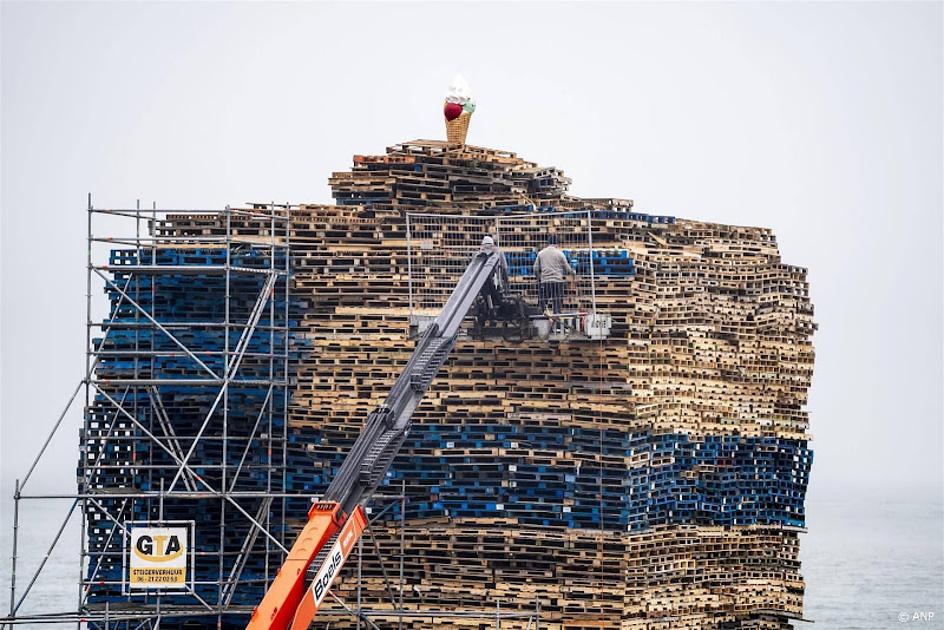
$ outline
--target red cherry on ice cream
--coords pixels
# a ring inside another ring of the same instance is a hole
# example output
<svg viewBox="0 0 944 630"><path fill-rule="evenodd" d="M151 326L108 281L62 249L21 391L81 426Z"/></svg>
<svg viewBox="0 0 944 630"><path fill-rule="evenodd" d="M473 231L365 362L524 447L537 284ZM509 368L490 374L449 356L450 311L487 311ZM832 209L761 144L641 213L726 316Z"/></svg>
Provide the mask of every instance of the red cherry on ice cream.
<svg viewBox="0 0 944 630"><path fill-rule="evenodd" d="M456 103L446 102L444 108L444 114L447 121L450 121L460 116L463 112L463 108L460 104Z"/></svg>

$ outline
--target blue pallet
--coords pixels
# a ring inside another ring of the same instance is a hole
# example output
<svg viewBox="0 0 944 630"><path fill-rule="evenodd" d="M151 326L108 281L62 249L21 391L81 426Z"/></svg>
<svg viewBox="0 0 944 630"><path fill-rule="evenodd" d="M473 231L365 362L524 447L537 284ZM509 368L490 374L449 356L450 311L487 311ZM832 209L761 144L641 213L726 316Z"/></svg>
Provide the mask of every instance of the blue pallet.
<svg viewBox="0 0 944 630"><path fill-rule="evenodd" d="M703 523L730 524L737 520L769 524L802 522L804 496L811 457L804 443L768 438L745 438L738 436L711 436L696 441L683 434L658 435L614 430L605 431L560 427L533 429L522 425L489 423L481 425L415 424L402 456L397 459L387 481L397 488L403 480L421 506L408 507L408 516L494 517L494 504L503 503L504 511L518 516L530 511L535 520L592 527L641 529L668 523ZM566 453L603 453L614 460L606 463L586 462L579 467L531 463L525 456L509 453L483 462L479 456L462 456L461 448L500 447L511 449L514 442L521 448ZM647 453L652 459L644 466L627 468L622 458ZM324 461L336 469L342 457L341 453L324 453ZM452 456L413 455L410 450L438 449ZM716 466L714 471L702 472L689 479L691 469L706 465ZM305 434L317 442L318 431ZM569 514L561 511L564 504L572 506ZM396 509L389 516L397 519Z"/></svg>

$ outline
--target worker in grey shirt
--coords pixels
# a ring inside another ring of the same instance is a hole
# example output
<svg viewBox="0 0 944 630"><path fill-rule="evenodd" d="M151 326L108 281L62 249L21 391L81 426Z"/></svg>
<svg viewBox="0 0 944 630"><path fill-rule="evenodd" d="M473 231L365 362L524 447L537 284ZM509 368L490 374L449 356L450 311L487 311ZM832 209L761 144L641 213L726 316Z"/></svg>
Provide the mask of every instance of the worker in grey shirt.
<svg viewBox="0 0 944 630"><path fill-rule="evenodd" d="M564 277L576 275L563 252L557 247L559 240L556 234L551 234L548 238L548 245L538 253L533 268L533 272L539 283L539 294L540 306L545 309L550 302L553 314L561 313L564 293Z"/></svg>

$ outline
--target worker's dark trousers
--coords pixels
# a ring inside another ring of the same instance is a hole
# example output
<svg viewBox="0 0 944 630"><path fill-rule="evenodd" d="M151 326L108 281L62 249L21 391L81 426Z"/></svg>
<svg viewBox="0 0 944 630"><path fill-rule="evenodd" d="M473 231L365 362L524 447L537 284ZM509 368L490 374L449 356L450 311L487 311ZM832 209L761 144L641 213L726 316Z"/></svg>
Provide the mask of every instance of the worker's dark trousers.
<svg viewBox="0 0 944 630"><path fill-rule="evenodd" d="M562 309L565 282L542 282L539 286L539 299L542 310L546 308L547 304L551 302L552 312L556 314L560 313Z"/></svg>

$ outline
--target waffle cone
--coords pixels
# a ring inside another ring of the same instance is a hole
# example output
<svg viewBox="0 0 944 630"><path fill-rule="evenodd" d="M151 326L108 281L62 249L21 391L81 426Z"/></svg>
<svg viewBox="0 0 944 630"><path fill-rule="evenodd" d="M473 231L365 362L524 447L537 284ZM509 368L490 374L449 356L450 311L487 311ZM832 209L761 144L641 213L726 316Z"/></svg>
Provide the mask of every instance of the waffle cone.
<svg viewBox="0 0 944 630"><path fill-rule="evenodd" d="M465 144L470 121L471 117L471 113L467 112L463 112L460 116L450 121L446 120L447 140L449 144L457 144L461 145Z"/></svg>

